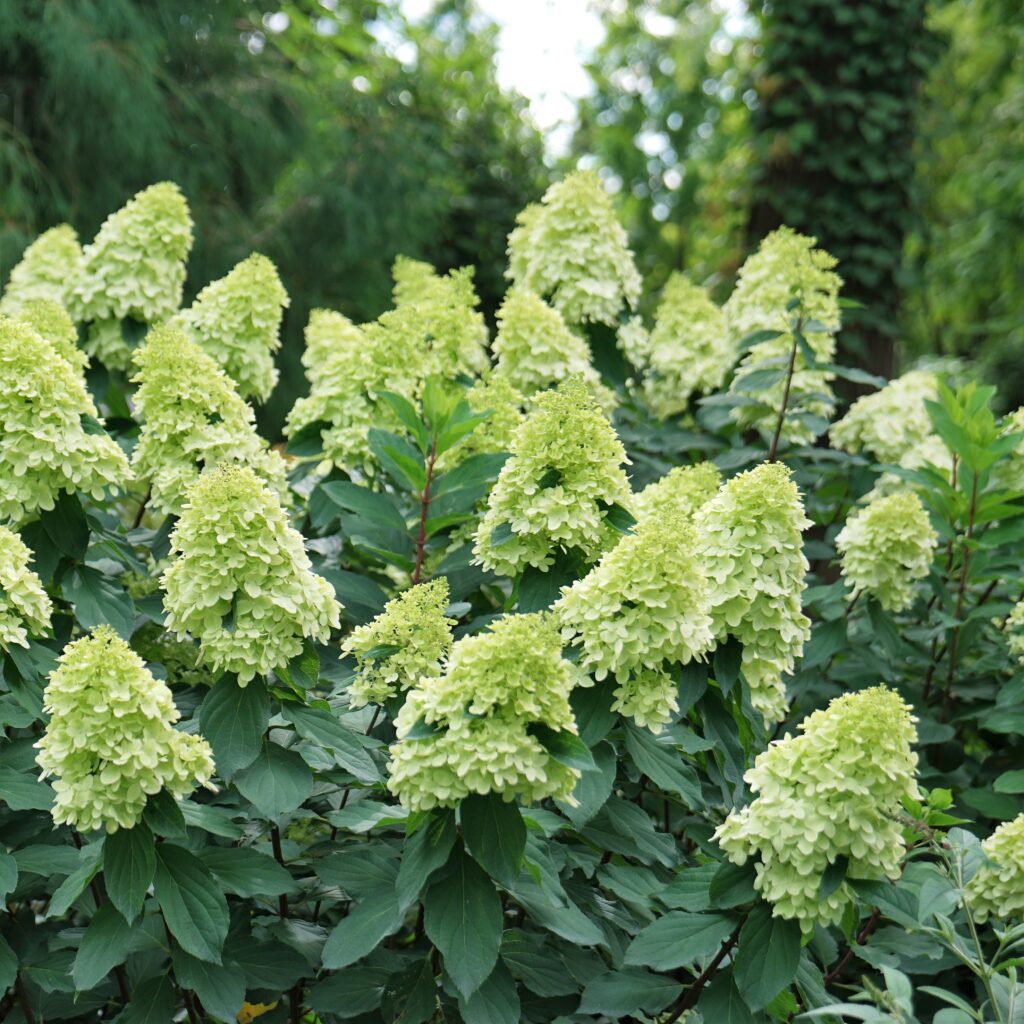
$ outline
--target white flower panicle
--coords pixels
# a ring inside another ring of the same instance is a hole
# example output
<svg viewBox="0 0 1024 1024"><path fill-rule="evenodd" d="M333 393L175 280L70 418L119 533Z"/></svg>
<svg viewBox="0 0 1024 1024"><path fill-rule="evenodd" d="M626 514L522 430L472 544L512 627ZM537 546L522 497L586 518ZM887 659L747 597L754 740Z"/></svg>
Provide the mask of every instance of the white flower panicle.
<svg viewBox="0 0 1024 1024"><path fill-rule="evenodd" d="M487 510L476 534L475 553L480 565L506 575L516 575L529 565L546 571L559 550L577 549L591 562L614 544L619 535L606 519L611 506L629 507L632 495L623 467L628 461L623 447L608 420L590 396L582 379L574 376L557 389L537 395L534 407L512 438L511 452L489 497Z"/></svg>
<svg viewBox="0 0 1024 1024"><path fill-rule="evenodd" d="M590 171L576 171L550 187L539 204L533 204L522 211L508 242L509 261L508 278L548 300L572 326L593 321L615 326L623 309L634 307L640 295L641 281L625 232L598 177Z"/></svg>
<svg viewBox="0 0 1024 1024"><path fill-rule="evenodd" d="M301 360L306 372L307 379L314 385L319 381L322 370L347 359L355 359L366 340L361 329L341 313L326 309L313 309L305 330L305 347Z"/></svg>
<svg viewBox="0 0 1024 1024"><path fill-rule="evenodd" d="M928 575L938 537L918 496L911 491L903 490L870 502L867 506L852 513L835 540L841 559L843 574L852 586L851 598L865 592L877 599L884 609L895 612L904 610L912 604L914 597L914 583Z"/></svg>
<svg viewBox="0 0 1024 1024"><path fill-rule="evenodd" d="M422 677L438 675L452 644L452 629L457 620L445 617L444 611L448 603L448 584L444 576L430 582L418 584L387 603L383 611L371 622L355 628L342 644L342 652L355 658L357 670L349 689L350 706L360 707L368 703L382 704L414 686Z"/></svg>
<svg viewBox="0 0 1024 1024"><path fill-rule="evenodd" d="M227 275L205 286L189 309L183 311L175 318L199 346L215 359L237 386L242 397L266 401L278 381L278 371L274 364L274 354L280 346L279 332L284 310L291 303L273 262L259 253L253 253L234 267Z"/></svg>
<svg viewBox="0 0 1024 1024"><path fill-rule="evenodd" d="M21 305L15 319L30 326L45 340L50 343L56 352L78 371L84 371L89 362L88 356L78 345L78 335L77 328L64 307L55 301L47 299L30 299Z"/></svg>
<svg viewBox="0 0 1024 1024"><path fill-rule="evenodd" d="M1005 629L1009 651L1019 661L1024 663L1024 598L1015 604L1006 620Z"/></svg>
<svg viewBox="0 0 1024 1024"><path fill-rule="evenodd" d="M138 370L132 381L139 385L135 397L137 415L142 424L132 463L135 474L150 484L150 505L165 514L180 515L189 489L204 469L231 462L248 465L285 501L288 493L285 462L256 432L253 411L235 391L233 383L213 358L190 340L178 326L171 324L154 328L134 357Z"/></svg>
<svg viewBox="0 0 1024 1024"><path fill-rule="evenodd" d="M634 511L639 519L656 518L671 512L677 512L683 515L688 521L692 521L698 510L716 494L721 484L721 474L716 465L708 460L689 466L676 466L662 477L652 482L634 497Z"/></svg>
<svg viewBox="0 0 1024 1024"><path fill-rule="evenodd" d="M801 532L810 525L789 469L780 463L765 463L726 482L717 495L702 506L695 516L701 558L707 575L715 635L720 640L733 635L743 644L742 668L750 690L751 704L770 723L779 722L786 714L786 693L782 675L791 671L810 634L810 622L801 610L801 598L809 565L803 553Z"/></svg>
<svg viewBox="0 0 1024 1024"><path fill-rule="evenodd" d="M60 492L81 492L100 498L107 487L121 486L129 476L128 462L121 448L103 430L96 418L97 412L80 375L56 350L27 324L0 317L0 467L0 479L4 481L0 496L0 520L17 522L37 511L53 509Z"/></svg>
<svg viewBox="0 0 1024 1024"><path fill-rule="evenodd" d="M677 708L674 684L667 693L664 668L700 659L714 644L707 583L696 552L696 531L681 511L666 510L661 516L642 519L584 578L563 589L553 611L561 626L563 641L580 645L580 668L601 680L611 674L619 684L615 694L617 710L657 732ZM646 684L654 682L654 693L649 695Z"/></svg>
<svg viewBox="0 0 1024 1024"><path fill-rule="evenodd" d="M750 857L757 858L755 887L772 906L774 915L799 921L804 934L812 934L816 925L837 924L855 896L847 880L898 878L904 845L899 817L903 798L919 799L915 776L918 756L911 749L917 738L912 710L895 692L880 686L835 698L826 709L814 712L799 725L802 734L773 742L744 777L756 797L750 805L729 815L713 836L733 863L742 864ZM824 872L843 857L846 861L845 879L826 897L821 893Z"/></svg>
<svg viewBox="0 0 1024 1024"><path fill-rule="evenodd" d="M992 468L991 481L993 486L1014 491L1024 491L1024 440L1020 440L1012 451L1003 456ZM1024 405L1011 413L1005 418L1002 435L1024 433Z"/></svg>
<svg viewBox="0 0 1024 1024"><path fill-rule="evenodd" d="M107 626L100 626L90 635L67 645L44 691L44 708L52 717L40 742L37 760L44 776L55 776L53 818L56 824L66 823L82 831L104 828L111 833L121 828L130 829L141 820L148 797L165 790L177 796L187 795L195 784L207 784L214 771L211 749L203 737L188 735L172 728L180 716L167 685L151 674L140 657Z"/></svg>
<svg viewBox="0 0 1024 1024"><path fill-rule="evenodd" d="M62 224L44 232L29 245L18 264L12 269L0 302L0 315L17 316L26 303L37 300L47 300L66 306L81 268L82 252L76 232L68 224Z"/></svg>
<svg viewBox="0 0 1024 1024"><path fill-rule="evenodd" d="M981 843L981 848L987 860L969 881L964 890L965 899L977 921L983 923L991 917L1000 920L1024 917L1024 813L998 826L990 836Z"/></svg>
<svg viewBox="0 0 1024 1024"><path fill-rule="evenodd" d="M576 725L568 699L578 673L561 655L561 639L553 623L540 614L506 616L493 624L490 631L465 637L453 645L445 674L424 678L410 692L395 722L398 741L391 746L389 787L411 811L456 805L469 794L499 793L509 802L517 797L530 804L550 797L569 800L580 773L552 758L540 737L546 731L576 733Z"/></svg>
<svg viewBox="0 0 1024 1024"><path fill-rule="evenodd" d="M130 359L130 345L123 339L120 320L129 319L146 325L169 319L180 306L186 273L185 263L193 241L192 222L186 201L177 185L165 181L141 191L103 223L95 239L83 251L82 269L68 302L69 311L77 321L91 323L85 349L113 369L126 369Z"/></svg>
<svg viewBox="0 0 1024 1024"><path fill-rule="evenodd" d="M331 628L338 628L340 607L328 582L313 572L300 534L291 527L277 497L248 467L230 466L203 474L190 489L186 505L171 537L172 563L162 576L167 629L183 637L189 634L199 641L202 660L216 671L237 673L239 685L284 666L303 651L303 637L327 642Z"/></svg>
<svg viewBox="0 0 1024 1024"><path fill-rule="evenodd" d="M7 650L12 644L28 648L28 637L41 635L50 627L52 604L38 576L30 568L32 553L17 534L0 525L0 650Z"/></svg>

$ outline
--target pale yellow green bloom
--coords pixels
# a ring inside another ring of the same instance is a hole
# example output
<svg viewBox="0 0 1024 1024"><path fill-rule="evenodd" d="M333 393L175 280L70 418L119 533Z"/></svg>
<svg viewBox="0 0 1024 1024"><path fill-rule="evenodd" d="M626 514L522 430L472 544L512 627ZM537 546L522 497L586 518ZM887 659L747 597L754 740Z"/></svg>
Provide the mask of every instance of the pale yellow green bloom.
<svg viewBox="0 0 1024 1024"><path fill-rule="evenodd" d="M18 535L4 526L0 526L0 650L6 650L13 644L28 648L29 636L37 636L49 630L52 606L37 574L30 569L32 553Z"/></svg>

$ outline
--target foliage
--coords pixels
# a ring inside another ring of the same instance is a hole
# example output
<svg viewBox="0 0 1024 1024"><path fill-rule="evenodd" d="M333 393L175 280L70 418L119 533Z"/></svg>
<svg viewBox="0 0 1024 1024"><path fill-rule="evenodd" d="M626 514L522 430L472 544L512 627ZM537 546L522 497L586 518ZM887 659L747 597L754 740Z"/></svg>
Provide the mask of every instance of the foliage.
<svg viewBox="0 0 1024 1024"><path fill-rule="evenodd" d="M148 327L129 315L112 323L136 364L132 376L92 359L84 376L55 321L11 300L0 326L0 469L0 884L0 1013L15 1024L46 1020L376 1022L746 1024L803 1020L1011 1024L1021 1003L1024 674L1020 663L1023 416L996 417L994 389L927 374L889 385L848 413L845 431L808 412L795 376L808 371L879 387L886 382L822 357L844 313L833 259L806 238L784 231L749 266L720 314L741 360L709 395L694 387L677 413L647 406L649 361L601 384L611 416L577 371L596 325L572 323L571 358L546 362L547 388L525 395L493 365L470 274L399 261L393 309L360 326L327 309L312 317L306 363L319 413L300 402L287 450L269 454L232 379L177 323ZM559 259L610 227L603 196L548 238ZM602 294L604 340L626 316L648 330L615 286ZM563 265L570 287L605 279L608 249L596 248L594 267ZM148 271L123 266L115 291L127 295ZM753 370L747 356L771 341L779 362ZM245 344L250 320L242 309L224 342ZM288 478L265 478L267 460L280 459Z"/></svg>

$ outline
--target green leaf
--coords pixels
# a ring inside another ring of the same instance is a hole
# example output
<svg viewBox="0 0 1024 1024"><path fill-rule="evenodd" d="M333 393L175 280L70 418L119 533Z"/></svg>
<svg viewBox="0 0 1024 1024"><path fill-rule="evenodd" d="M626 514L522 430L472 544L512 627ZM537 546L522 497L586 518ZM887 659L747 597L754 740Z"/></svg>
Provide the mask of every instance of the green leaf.
<svg viewBox="0 0 1024 1024"><path fill-rule="evenodd" d="M297 886L288 870L271 857L252 849L241 847L207 847L200 852L200 858L226 891L245 898L275 896L294 891Z"/></svg>
<svg viewBox="0 0 1024 1024"><path fill-rule="evenodd" d="M515 981L503 963L498 962L490 975L468 998L459 997L459 1010L465 1024L520 1024L520 1001Z"/></svg>
<svg viewBox="0 0 1024 1024"><path fill-rule="evenodd" d="M89 528L85 512L77 495L72 495L62 491L57 496L54 509L40 513L39 520L46 534L57 549L75 561L79 561L84 558L89 542Z"/></svg>
<svg viewBox="0 0 1024 1024"><path fill-rule="evenodd" d="M735 924L730 918L720 914L704 914L681 911L671 911L641 930L626 951L624 962L629 965L650 967L659 971L666 971L690 965L700 958L711 955L717 951L733 931Z"/></svg>
<svg viewBox="0 0 1024 1024"><path fill-rule="evenodd" d="M459 811L459 820L464 841L468 851L477 863L498 883L507 886L512 885L520 873L526 841L526 827L516 803L504 801L499 794L492 793L485 795L472 794L462 801Z"/></svg>
<svg viewBox="0 0 1024 1024"><path fill-rule="evenodd" d="M323 454L323 442L322 437L323 431L331 426L330 422L325 420L319 420L308 424L289 436L285 449L286 454L298 458L311 458Z"/></svg>
<svg viewBox="0 0 1024 1024"><path fill-rule="evenodd" d="M744 1001L730 971L723 971L716 976L702 994L697 1005L704 1020L716 1024L759 1024L765 1018L760 1014L754 1015Z"/></svg>
<svg viewBox="0 0 1024 1024"><path fill-rule="evenodd" d="M688 808L695 809L705 806L697 774L672 747L662 743L649 731L625 721L624 730L626 748L638 768L659 787L680 796Z"/></svg>
<svg viewBox="0 0 1024 1024"><path fill-rule="evenodd" d="M415 447L401 437L374 427L367 434L369 447L380 463L395 482L402 484L414 492L422 492L426 483L426 472L423 456Z"/></svg>
<svg viewBox="0 0 1024 1024"><path fill-rule="evenodd" d="M585 985L578 1013L599 1014L618 1020L641 1010L648 1015L656 1015L672 1002L682 992L682 985L668 978L659 976L638 968L628 968L616 971L608 971L594 976Z"/></svg>
<svg viewBox="0 0 1024 1024"><path fill-rule="evenodd" d="M364 518L376 526L383 526L403 533L408 532L406 522L390 498L386 495L348 481L331 481L320 485L320 490L338 507L355 515Z"/></svg>
<svg viewBox="0 0 1024 1024"><path fill-rule="evenodd" d="M426 455L430 447L430 430L421 420L414 406L404 397L389 391L376 392L392 409L400 421L409 431L413 436L421 452Z"/></svg>
<svg viewBox="0 0 1024 1024"><path fill-rule="evenodd" d="M426 1024L434 1019L438 1004L437 984L431 958L427 956L418 962L414 961L403 970L391 975L384 989L381 1005L383 1019L397 1024Z"/></svg>
<svg viewBox="0 0 1024 1024"><path fill-rule="evenodd" d="M17 885L18 871L17 862L11 854L0 847L0 902L4 901L7 895L13 891Z"/></svg>
<svg viewBox="0 0 1024 1024"><path fill-rule="evenodd" d="M93 988L116 966L124 962L131 944L132 928L111 904L107 903L98 908L83 935L74 964L73 974L76 990L84 992Z"/></svg>
<svg viewBox="0 0 1024 1024"><path fill-rule="evenodd" d="M847 856L839 855L834 862L828 864L822 875L820 898L825 900L840 887L846 876L848 865L848 860Z"/></svg>
<svg viewBox="0 0 1024 1024"><path fill-rule="evenodd" d="M267 740L256 759L235 777L234 782L238 790L247 799L268 819L275 820L299 807L310 794L313 784L312 772L300 754Z"/></svg>
<svg viewBox="0 0 1024 1024"><path fill-rule="evenodd" d="M577 984L568 975L559 957L539 936L511 928L503 933L500 955L502 960L509 968L514 977L535 994L547 998L577 993Z"/></svg>
<svg viewBox="0 0 1024 1024"><path fill-rule="evenodd" d="M0 990L5 991L14 985L17 976L19 963L16 955L4 937L0 933Z"/></svg>
<svg viewBox="0 0 1024 1024"><path fill-rule="evenodd" d="M364 747L359 736L331 714L320 709L306 707L296 704L288 704L282 710L283 716L294 725L300 736L329 750L337 763L361 782L368 784L378 783L382 780L378 768Z"/></svg>
<svg viewBox="0 0 1024 1024"><path fill-rule="evenodd" d="M604 515L606 523L622 534L627 534L631 532L637 521L635 517L624 507L616 503L603 505L605 510Z"/></svg>
<svg viewBox="0 0 1024 1024"><path fill-rule="evenodd" d="M378 967L353 967L330 976L313 986L306 997L306 1004L316 1013L346 1019L369 1013L380 1006L382 996L390 975L388 970Z"/></svg>
<svg viewBox="0 0 1024 1024"><path fill-rule="evenodd" d="M714 651L712 667L712 673L723 694L728 694L739 678L743 654L742 644L735 637L729 636L724 642L719 644Z"/></svg>
<svg viewBox="0 0 1024 1024"><path fill-rule="evenodd" d="M481 986L491 973L497 960L501 941L502 915L500 899L490 879L465 852L457 848L450 862L449 869L433 880L424 898L426 934L442 954L446 971L463 997L468 997Z"/></svg>
<svg viewBox="0 0 1024 1024"><path fill-rule="evenodd" d="M331 970L343 968L363 958L400 927L404 917L393 892L384 891L368 897L355 905L329 935L322 951L322 961L324 968Z"/></svg>
<svg viewBox="0 0 1024 1024"><path fill-rule="evenodd" d="M747 1005L753 1010L762 1009L780 992L788 987L795 977L800 962L801 942L801 930L798 922L773 916L769 907L762 903L755 907L746 918L739 936L739 944L733 964L736 985Z"/></svg>
<svg viewBox="0 0 1024 1024"><path fill-rule="evenodd" d="M3 802L13 811L36 810L48 811L52 806L54 795L50 786L39 779L36 775L18 771L12 767L0 766L0 794Z"/></svg>
<svg viewBox="0 0 1024 1024"><path fill-rule="evenodd" d="M113 1024L165 1024L174 1019L176 1006L175 992L170 977L165 973L140 983L133 991L131 1000L126 1009L114 1019Z"/></svg>
<svg viewBox="0 0 1024 1024"><path fill-rule="evenodd" d="M539 723L534 723L527 731L538 741L555 761L572 768L582 771L593 769L595 765L591 751L575 734L565 731L557 731Z"/></svg>
<svg viewBox="0 0 1024 1024"><path fill-rule="evenodd" d="M136 618L136 611L131 598L125 590L111 581L99 570L88 565L74 566L65 577L62 584L64 596L72 603L78 623L88 630L102 624L110 624L123 639L130 639Z"/></svg>
<svg viewBox="0 0 1024 1024"><path fill-rule="evenodd" d="M144 812L143 819L146 825L156 834L166 838L183 838L186 833L186 825L183 813L177 799L169 791L163 790L149 797Z"/></svg>
<svg viewBox="0 0 1024 1024"><path fill-rule="evenodd" d="M154 879L154 891L169 929L184 950L199 959L216 964L221 964L221 953L228 930L229 918L227 903L219 885L205 865L186 849L170 843L159 843L156 849L157 860Z"/></svg>
<svg viewBox="0 0 1024 1024"><path fill-rule="evenodd" d="M1003 772L996 780L993 785L993 789L998 793L1006 793L1015 794L1024 793L1024 769Z"/></svg>
<svg viewBox="0 0 1024 1024"><path fill-rule="evenodd" d="M575 806L559 802L559 808L569 819L577 830L582 829L599 811L611 794L616 774L617 762L615 750L609 742L601 742L592 751L595 767L582 772L573 791L572 795L577 802Z"/></svg>
<svg viewBox="0 0 1024 1024"><path fill-rule="evenodd" d="M431 494L436 500L449 492L466 489L478 489L483 490L496 479L501 469L508 458L508 453L482 453L469 456L453 469L436 477L432 483Z"/></svg>
<svg viewBox="0 0 1024 1024"><path fill-rule="evenodd" d="M737 865L725 860L719 867L711 881L709 891L711 905L717 909L729 909L747 903L756 901L758 897L754 885L756 874L753 862L749 861L743 865Z"/></svg>
<svg viewBox="0 0 1024 1024"><path fill-rule="evenodd" d="M401 863L395 885L395 889L400 908L404 911L417 900L424 886L434 873L447 862L456 839L455 812L449 809L439 809L430 813L425 821L406 840L403 848Z"/></svg>
<svg viewBox="0 0 1024 1024"><path fill-rule="evenodd" d="M230 782L235 773L251 764L260 752L270 716L269 697L261 680L253 678L246 687L240 687L233 675L224 675L207 694L199 710L200 730L212 748L218 773L226 782Z"/></svg>
<svg viewBox="0 0 1024 1024"><path fill-rule="evenodd" d="M491 548L497 548L509 542L517 537L510 524L506 523L499 523L492 531L488 543Z"/></svg>
<svg viewBox="0 0 1024 1024"><path fill-rule="evenodd" d="M103 867L105 884L111 902L127 921L131 922L141 910L148 889L153 880L156 864L156 856L152 832L145 824L141 823L130 829L121 829L109 835L105 841L103 853Z"/></svg>
<svg viewBox="0 0 1024 1024"><path fill-rule="evenodd" d="M226 960L222 964L212 965L190 955L182 949L174 948L172 956L175 975L180 984L198 995L205 1010L219 1019L229 1022L234 1021L245 1000L246 992L246 978L241 967Z"/></svg>

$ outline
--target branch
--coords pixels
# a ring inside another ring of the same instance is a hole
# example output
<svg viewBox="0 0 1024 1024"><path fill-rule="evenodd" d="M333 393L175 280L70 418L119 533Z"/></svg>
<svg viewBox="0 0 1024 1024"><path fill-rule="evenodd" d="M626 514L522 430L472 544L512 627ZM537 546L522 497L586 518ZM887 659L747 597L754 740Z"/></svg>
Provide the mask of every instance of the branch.
<svg viewBox="0 0 1024 1024"><path fill-rule="evenodd" d="M693 1008L698 1001L705 987L717 971L722 962L736 944L742 927L741 923L736 928L688 990L684 994L678 1005L667 1019L665 1024L674 1024L689 1009Z"/></svg>
<svg viewBox="0 0 1024 1024"><path fill-rule="evenodd" d="M436 437L432 441L431 448L426 464L426 478L420 501L419 533L417 539L415 565L411 580L412 584L416 585L420 582L425 552L426 540L426 525L430 502L430 494L435 464L437 456L436 451L437 444Z"/></svg>
<svg viewBox="0 0 1024 1024"><path fill-rule="evenodd" d="M851 961L855 953L854 944L852 944L834 968L827 973L824 978L824 985L831 984L845 969ZM866 924L856 938L856 945L864 945L870 937L881 918L881 914L878 908L874 908Z"/></svg>

